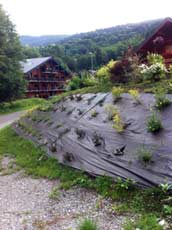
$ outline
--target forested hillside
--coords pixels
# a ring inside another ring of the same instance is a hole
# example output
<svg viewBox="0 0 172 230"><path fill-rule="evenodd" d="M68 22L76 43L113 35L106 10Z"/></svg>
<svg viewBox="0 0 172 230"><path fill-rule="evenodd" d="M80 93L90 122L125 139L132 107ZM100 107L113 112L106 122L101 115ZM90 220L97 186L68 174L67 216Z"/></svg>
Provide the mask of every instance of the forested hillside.
<svg viewBox="0 0 172 230"><path fill-rule="evenodd" d="M56 43L61 40L70 36L66 35L51 35L35 36L30 36L24 35L26 36L22 36L21 35L20 40L23 45L36 46L40 46L44 45L42 46L48 45L54 43Z"/></svg>
<svg viewBox="0 0 172 230"><path fill-rule="evenodd" d="M110 60L119 58L129 45L136 47L147 37L151 34L154 29L159 25L162 20L158 18L158 20L149 21L135 24L129 24L125 25L117 26L110 28L98 30L92 32L77 34L61 40L55 44L54 43L47 46L39 46L37 55L48 56L53 56L59 60L62 60L72 71L76 71L87 70L92 68L96 69L100 66L106 63ZM35 49L33 55L36 55ZM32 52L31 53L28 55L32 55Z"/></svg>

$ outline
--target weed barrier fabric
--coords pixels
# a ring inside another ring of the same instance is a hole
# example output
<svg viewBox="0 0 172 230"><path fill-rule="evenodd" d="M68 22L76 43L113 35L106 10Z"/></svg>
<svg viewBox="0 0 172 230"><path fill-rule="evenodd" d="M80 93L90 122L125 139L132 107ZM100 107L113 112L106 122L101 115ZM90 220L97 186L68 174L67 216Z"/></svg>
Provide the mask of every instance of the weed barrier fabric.
<svg viewBox="0 0 172 230"><path fill-rule="evenodd" d="M159 133L153 134L147 131L147 120L152 113L152 108L154 111L155 100L153 94L141 94L139 104L129 94L123 94L121 99L115 103L111 93L99 93L97 94L90 94L70 96L58 103L54 104L54 108L50 111L45 112L41 111L36 111L30 116L22 118L20 122L25 125L25 130L20 123L15 128L19 134L31 139L39 145L44 147L49 155L53 156L58 159L61 163L87 172L93 175L106 175L115 179L118 177L125 179L130 178L136 181L141 187L149 187L157 185L161 183L172 183L172 105L170 105L160 112L156 111L162 120L163 128ZM125 126L124 132L118 133L113 127L113 121L108 119L107 113L105 109L106 105L113 105L117 107ZM152 152L151 162L145 163L139 158L138 149L143 148ZM28 134L28 130L33 130L35 131ZM172 99L171 95L167 96Z"/></svg>

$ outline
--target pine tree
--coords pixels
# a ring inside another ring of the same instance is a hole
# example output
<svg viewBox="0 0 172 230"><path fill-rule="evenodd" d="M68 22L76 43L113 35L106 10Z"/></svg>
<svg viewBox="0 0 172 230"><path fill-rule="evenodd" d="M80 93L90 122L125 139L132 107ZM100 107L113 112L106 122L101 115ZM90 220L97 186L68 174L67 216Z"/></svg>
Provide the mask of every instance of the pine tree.
<svg viewBox="0 0 172 230"><path fill-rule="evenodd" d="M1 105L2 103L7 101L11 101L18 98L22 96L25 90L25 85L26 83L24 79L20 64L20 62L22 59L22 49L20 43L19 38L15 30L15 28L13 24L6 13L3 9L1 5L0 6L0 101Z"/></svg>

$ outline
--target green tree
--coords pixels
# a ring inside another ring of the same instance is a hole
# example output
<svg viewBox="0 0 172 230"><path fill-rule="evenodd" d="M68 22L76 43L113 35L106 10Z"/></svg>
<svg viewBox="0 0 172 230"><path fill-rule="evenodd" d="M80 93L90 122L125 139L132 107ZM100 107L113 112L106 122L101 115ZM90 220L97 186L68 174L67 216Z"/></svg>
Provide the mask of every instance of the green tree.
<svg viewBox="0 0 172 230"><path fill-rule="evenodd" d="M16 32L14 26L7 15L3 9L1 5L0 6L0 103L2 103L6 101L10 101L15 99L21 97L25 90L25 82L19 61L23 60L22 59L22 49Z"/></svg>
<svg viewBox="0 0 172 230"><path fill-rule="evenodd" d="M39 52L39 49L36 47L25 46L21 49L23 49L23 54L25 59L29 58L33 58L40 57L41 56Z"/></svg>

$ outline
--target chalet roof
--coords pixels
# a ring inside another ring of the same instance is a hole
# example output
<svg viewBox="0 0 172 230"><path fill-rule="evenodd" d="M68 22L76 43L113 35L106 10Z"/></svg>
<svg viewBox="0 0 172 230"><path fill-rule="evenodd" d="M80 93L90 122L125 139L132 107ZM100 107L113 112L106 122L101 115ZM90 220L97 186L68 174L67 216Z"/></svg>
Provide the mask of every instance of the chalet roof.
<svg viewBox="0 0 172 230"><path fill-rule="evenodd" d="M21 65L24 73L27 73L39 66L44 63L53 58L51 57L41 57L37 58L27 59L23 62L21 62Z"/></svg>
<svg viewBox="0 0 172 230"><path fill-rule="evenodd" d="M148 38L143 41L137 49L136 52L139 52L146 44L152 40L152 39L159 31L160 30L165 26L165 24L169 22L172 23L172 18L168 17L169 18L165 18L155 30Z"/></svg>

